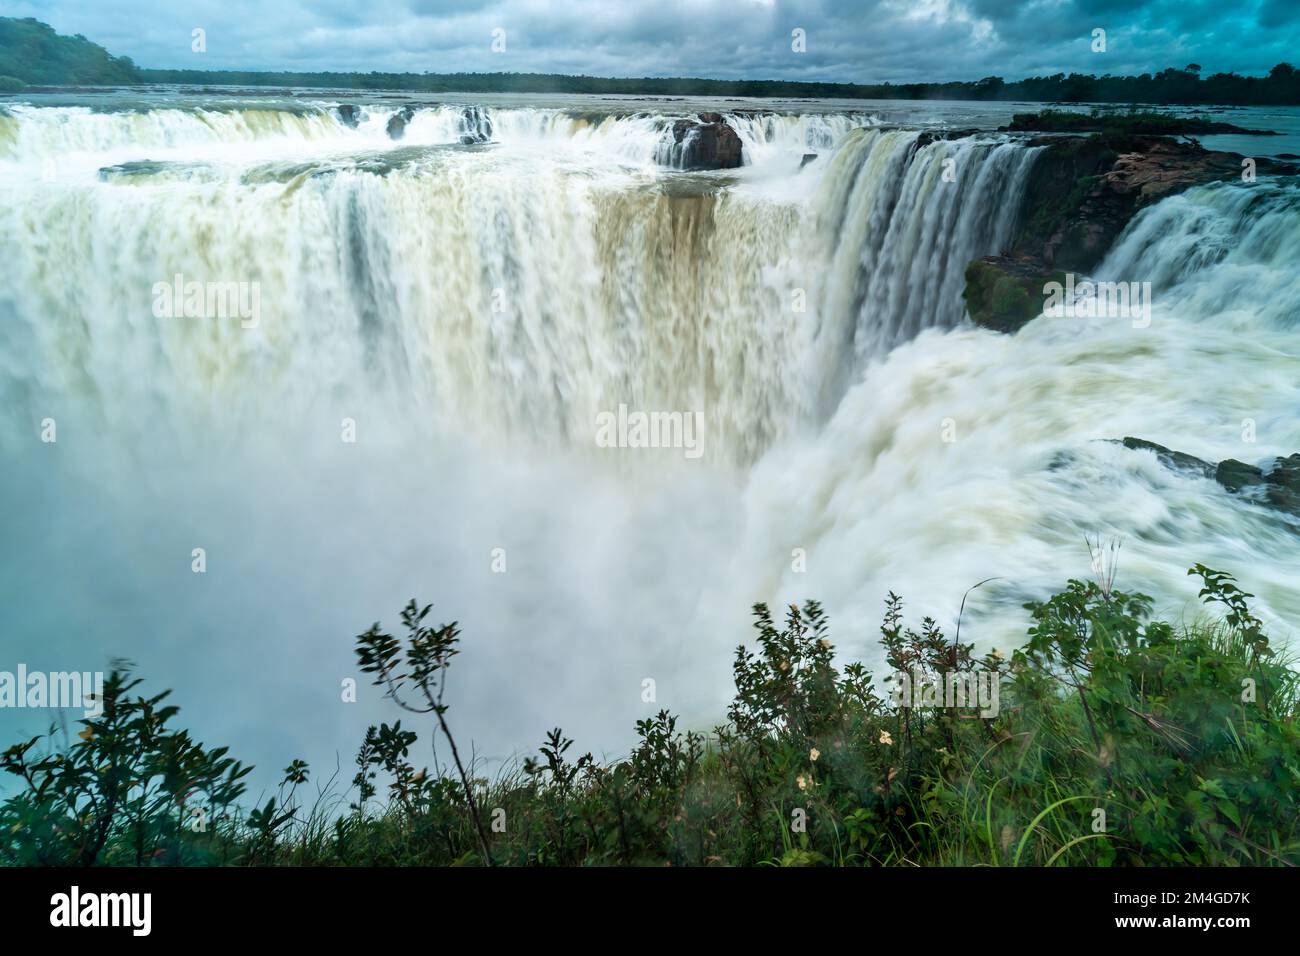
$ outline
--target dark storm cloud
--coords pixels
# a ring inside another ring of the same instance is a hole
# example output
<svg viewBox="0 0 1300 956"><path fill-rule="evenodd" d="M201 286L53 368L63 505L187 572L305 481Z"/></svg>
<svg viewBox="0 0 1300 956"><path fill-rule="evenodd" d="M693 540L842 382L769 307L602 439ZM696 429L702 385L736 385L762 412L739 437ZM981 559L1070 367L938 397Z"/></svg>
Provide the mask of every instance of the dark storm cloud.
<svg viewBox="0 0 1300 956"><path fill-rule="evenodd" d="M728 0L212 0L20 0L7 4L7 15L38 17L66 33L81 33L144 66L357 71L526 71L622 75L680 75L861 81L926 81L1063 72L1140 73L1197 62L1207 71L1264 72L1300 47L1300 6L1293 0L1251 0L1234 4L1194 0ZM207 30L207 53L191 52L191 30ZM805 30L808 50L798 54L791 49L791 30ZM1107 51L1092 51L1092 30L1106 30ZM505 30L505 52L492 52L493 30Z"/></svg>

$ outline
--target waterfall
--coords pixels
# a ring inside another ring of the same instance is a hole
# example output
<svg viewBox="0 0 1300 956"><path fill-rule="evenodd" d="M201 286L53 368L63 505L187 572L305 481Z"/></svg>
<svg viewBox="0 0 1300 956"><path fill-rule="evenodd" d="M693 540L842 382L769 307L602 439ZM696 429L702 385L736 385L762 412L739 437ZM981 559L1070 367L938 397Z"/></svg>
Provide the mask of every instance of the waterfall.
<svg viewBox="0 0 1300 956"><path fill-rule="evenodd" d="M333 108L272 111L163 110L160 115L18 108L10 147L22 172L50 151L97 156L95 174L11 187L22 200L2 204L3 248L15 280L4 304L22 360L3 388L31 413L49 391L93 397L98 416L124 421L165 394L164 415L188 416L217 407L230 419L259 415L270 389L286 415L304 415L330 390L386 395L413 412L469 421L496 431L588 446L594 415L617 406L702 410L723 459L750 461L791 428L825 416L863 362L927 327L951 327L961 319L960 276L969 258L997 250L1008 235L1032 151L1007 143L966 140L917 146L917 133L854 128L856 117L727 114L753 152L751 167L796 187L790 197L774 200L760 190L683 179L617 161L638 138L651 148L670 117L638 115L598 117L555 111L435 107L414 112L398 145L383 132L394 110L366 107L350 129ZM175 278L257 285L262 315L256 329L228 319L158 318L151 312L155 285ZM605 163L576 165L568 146L592 138L603 140ZM211 163L211 139L252 148L244 162ZM799 171L798 158L810 147L834 148L823 172ZM499 147L488 153L445 148L490 140ZM382 164L354 140L388 148Z"/></svg>
<svg viewBox="0 0 1300 956"><path fill-rule="evenodd" d="M863 363L927 328L952 328L963 318L964 267L973 259L1003 250L1018 219L1026 179L1038 150L1010 142L992 142L979 139L937 140L920 146L918 132L860 130L852 134L832 160L827 185L816 198L818 224L807 260L825 264L826 277L821 289L820 373L826 376L821 406L832 411L846 382Z"/></svg>
<svg viewBox="0 0 1300 956"><path fill-rule="evenodd" d="M1253 328L1293 328L1300 320L1300 284L1295 277L1295 264L1300 261L1300 189L1294 182L1262 180L1249 186L1223 184L1201 187L1170 198L1145 211L1120 238L1098 270L1099 278L1117 281L1149 281L1160 301L1190 317L1233 323L1246 332Z"/></svg>
<svg viewBox="0 0 1300 956"><path fill-rule="evenodd" d="M10 105L0 112L0 508L0 632L32 670L95 670L122 653L187 702L195 731L269 767L291 753L324 764L390 711L376 698L337 708L339 679L356 671L348 636L417 595L468 635L449 698L487 755L529 746L535 727L561 725L591 749L616 748L643 710L641 680L656 679L659 704L704 727L723 711L730 658L752 603L822 599L836 622L837 653L871 662L882 599L893 589L913 611L950 623L968 586L995 577L967 604L962 633L983 651L1024 638L1024 603L1090 571L1082 535L1124 538L1119 582L1179 614L1192 561L1235 572L1283 643L1299 613L1300 554L1288 519L1105 439L1135 434L1208 459L1260 460L1300 450L1300 364L1292 341L1300 303L1300 187L1270 179L1189 190L1145 209L1116 243L1097 276L1153 284L1150 328L1100 318L1036 319L1012 338L965 324L960 295L966 262L1001 250L1013 235L1035 150L998 133L945 139L810 103L805 112L724 111L743 143L742 168L689 174L655 164L666 130L699 116L686 104L545 107L412 104L399 141L386 131L408 103L320 100L285 107L195 105L173 101L138 110ZM596 446L594 418L620 408L702 414L704 455ZM207 572L191 573L192 549L206 549ZM203 314L187 312L192 283Z"/></svg>

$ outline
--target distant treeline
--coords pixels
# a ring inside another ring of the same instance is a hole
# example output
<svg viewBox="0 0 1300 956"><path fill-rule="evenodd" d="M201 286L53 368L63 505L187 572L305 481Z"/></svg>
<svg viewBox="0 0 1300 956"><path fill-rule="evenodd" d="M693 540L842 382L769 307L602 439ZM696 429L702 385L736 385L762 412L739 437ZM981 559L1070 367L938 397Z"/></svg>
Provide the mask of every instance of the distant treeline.
<svg viewBox="0 0 1300 956"><path fill-rule="evenodd" d="M307 73L177 70L139 70L142 80L152 83L361 89L440 93L565 93L675 96L957 100L1246 105L1300 105L1300 71L1285 63L1275 66L1266 77L1248 77L1226 72L1202 78L1198 65L1129 77L1058 74L1010 82L992 76L975 82L908 84L871 84L819 83L778 80L727 80L679 77L613 78L556 74L490 73Z"/></svg>
<svg viewBox="0 0 1300 956"><path fill-rule="evenodd" d="M894 84L825 83L782 80L728 80L680 77L615 78L531 73L313 73L253 71L140 69L127 57L115 57L82 36L64 37L36 19L0 18L0 90L31 86L163 84L288 87L387 90L427 93L554 93L677 96L882 99L935 99L1005 101L1255 105L1300 105L1300 73L1288 63L1277 64L1264 78L1221 73L1203 77L1200 65L1128 77L1062 73L1010 82L992 76L973 82Z"/></svg>

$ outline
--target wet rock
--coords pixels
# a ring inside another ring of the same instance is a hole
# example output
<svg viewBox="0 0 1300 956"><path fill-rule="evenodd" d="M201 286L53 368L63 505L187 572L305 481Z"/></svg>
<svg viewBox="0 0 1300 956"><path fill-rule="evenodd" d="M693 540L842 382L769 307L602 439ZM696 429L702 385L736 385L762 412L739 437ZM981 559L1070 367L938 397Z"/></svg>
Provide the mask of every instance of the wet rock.
<svg viewBox="0 0 1300 956"><path fill-rule="evenodd" d="M1276 458L1264 468L1234 459L1227 459L1214 464L1149 441L1126 436L1122 442L1127 448L1154 451L1160 461L1168 467L1213 479L1227 491L1260 505L1300 518L1300 453Z"/></svg>
<svg viewBox="0 0 1300 956"><path fill-rule="evenodd" d="M1191 472L1207 478L1216 476L1216 465L1190 455L1170 449L1160 444L1133 437L1125 437L1122 442L1126 448L1153 451L1162 464L1173 469Z"/></svg>
<svg viewBox="0 0 1300 956"><path fill-rule="evenodd" d="M806 166L815 161L818 157L818 153L805 153L801 159L800 167L801 169Z"/></svg>
<svg viewBox="0 0 1300 956"><path fill-rule="evenodd" d="M1047 271L1041 261L1033 257L991 256L970 262L966 269L963 296L968 313L976 324L1002 333L1014 333L1041 313L1045 302L1044 284L1053 281L1064 283L1064 273Z"/></svg>
<svg viewBox="0 0 1300 956"><path fill-rule="evenodd" d="M939 130L926 130L919 134L915 142L916 148L920 149L937 141L945 141L966 138L976 134L980 131L972 127L963 129Z"/></svg>
<svg viewBox="0 0 1300 956"><path fill-rule="evenodd" d="M1284 458L1280 457L1275 459L1271 470L1266 477L1268 484L1266 496L1272 506L1300 516L1300 452Z"/></svg>
<svg viewBox="0 0 1300 956"><path fill-rule="evenodd" d="M1228 459L1219 463L1214 474L1215 479L1229 491L1235 493L1254 486L1264 485L1265 481L1264 472L1259 468L1234 459Z"/></svg>
<svg viewBox="0 0 1300 956"><path fill-rule="evenodd" d="M1035 163L1026 187L1025 206L1029 213L1012 247L1015 253L1040 257L1049 267L1088 273L1099 263L1118 236L1139 211L1165 197L1198 185L1241 177L1243 156L1234 153L1205 150L1199 143L1156 136L1130 135L1096 135L1087 137L1042 137L1030 140L1029 145L1046 147ZM1261 158L1257 161L1257 172L1295 174L1297 167Z"/></svg>
<svg viewBox="0 0 1300 956"><path fill-rule="evenodd" d="M358 106L349 104L342 104L337 109L337 113L341 122L349 128L356 129L359 123L361 116L361 110Z"/></svg>
<svg viewBox="0 0 1300 956"><path fill-rule="evenodd" d="M1045 136L1028 140L1028 146L1044 147L1029 176L1023 202L1026 213L1006 254L979 260L967 269L966 305L974 321L987 327L1012 332L1039 313L1030 313L1031 288L1037 287L1040 305L1043 284L1060 280L1065 272L1088 274L1099 264L1122 231L1143 208L1167 196L1198 185L1241 177L1243 157L1238 154L1206 150L1198 143L1157 136L1122 134L1104 134L1088 136ZM1257 172L1288 174L1300 172L1295 166L1262 158L1257 160ZM1029 296L1017 295L1016 287Z"/></svg>
<svg viewBox="0 0 1300 956"><path fill-rule="evenodd" d="M1097 266L1120 233L1141 209L1173 193L1210 182L1240 177L1242 156L1206 150L1197 143L1147 136L1097 136L1080 139L1031 141L1031 145L1046 145L1029 178L1024 204L1031 212L1016 242L1017 251L1040 256L1049 267L1087 273Z"/></svg>
<svg viewBox="0 0 1300 956"><path fill-rule="evenodd" d="M400 109L390 117L387 123L386 130L390 139L399 140L403 138L407 125L415 115L415 110L413 106L407 105Z"/></svg>
<svg viewBox="0 0 1300 956"><path fill-rule="evenodd" d="M706 170L736 168L743 164L743 144L735 130L724 122L720 113L700 113L701 122L678 119L666 133L658 149L656 159L659 164L682 170Z"/></svg>
<svg viewBox="0 0 1300 956"><path fill-rule="evenodd" d="M1300 516L1300 453L1276 458L1264 469L1231 458L1219 463L1215 476L1217 481L1231 492L1242 494L1263 505L1295 515Z"/></svg>

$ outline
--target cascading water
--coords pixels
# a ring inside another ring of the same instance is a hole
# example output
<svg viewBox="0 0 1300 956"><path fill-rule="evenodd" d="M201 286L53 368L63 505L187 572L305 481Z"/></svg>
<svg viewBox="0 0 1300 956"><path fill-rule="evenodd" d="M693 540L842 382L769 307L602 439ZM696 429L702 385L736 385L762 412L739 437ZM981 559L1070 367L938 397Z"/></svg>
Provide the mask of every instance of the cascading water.
<svg viewBox="0 0 1300 956"><path fill-rule="evenodd" d="M928 331L867 366L824 427L776 447L750 472L745 513L753 519L736 553L763 556L798 545L819 558L817 586L785 567L740 559L739 582L767 573L767 589L790 601L805 593L841 595L840 614L870 627L887 588L908 595L917 611L952 620L953 579L970 584L992 577L962 628L993 644L1014 642L1024 627L1007 610L1059 587L1063 562L1075 557L1074 576L1091 576L1083 535L1121 538L1120 580L1125 587L1155 595L1161 609L1175 617L1200 613L1186 588L1186 568L1196 561L1239 573L1279 643L1292 642L1300 606L1294 583L1300 573L1299 521L1232 496L1212 479L1167 468L1151 452L1131 451L1113 441L1127 435L1142 437L1214 461L1230 458L1259 463L1300 450L1300 360L1293 343L1300 283L1292 265L1300 253L1300 186L1264 181L1195 188L1151 207L1135 220L1097 271L1099 279L1151 282L1155 293L1150 326L1137 328L1129 318L1038 318L1012 338L964 327L944 334Z"/></svg>
<svg viewBox="0 0 1300 956"><path fill-rule="evenodd" d="M623 401L637 408L701 409L722 456L748 461L808 415L825 415L860 361L925 328L959 321L961 270L970 257L999 248L1016 216L1015 193L1033 153L1009 144L940 141L918 148L915 132L850 131L847 118L745 118L746 143L764 142L759 164L806 148L811 130L817 143L844 141L822 174L793 177L803 200L774 202L763 193L674 180L644 169L574 167L572 156L431 150L410 152L377 175L366 158L280 159L212 168L186 149L220 121L236 134L302 143L287 132L302 128L335 144L349 134L327 114L298 114L278 120L179 115L147 125L185 158L101 167L94 185L38 186L3 211L12 241L42 243L40 256L14 249L16 322L46 349L24 364L56 378L90 372L103 413L128 415L142 390L168 389L175 402L220 400L259 415L271 388L287 413L303 414L324 390L345 381L366 392L397 385L401 403L502 430L589 446L594 415ZM255 330L233 323L158 322L151 311L154 284L176 276L256 282L265 319ZM443 109L415 113L401 147L495 134L503 141L559 139L566 147L584 128L554 136L556 117ZM142 333L103 343L98 322L54 330L46 321L51 300L68 315L89 315ZM50 149L51 132L27 137L21 112L18 143ZM357 123L363 137L394 115L382 111ZM123 136L112 127L102 134L111 153ZM645 116L612 121L642 128ZM622 152L626 133L606 133ZM945 183L944 170L959 168L963 175ZM80 356L69 366L54 351Z"/></svg>
<svg viewBox="0 0 1300 956"><path fill-rule="evenodd" d="M969 260L1001 249L1013 232L1035 151L997 134L945 140L848 112L723 112L743 142L745 166L724 172L681 173L654 164L666 130L697 115L683 110L429 106L412 110L397 141L387 131L401 105L314 103L289 108L243 107L110 110L15 105L0 113L0 413L3 627L21 660L48 669L95 669L120 652L184 694L198 727L229 740L263 714L249 757L272 765L285 754L350 745L366 722L387 715L379 699L337 709L338 680L354 675L347 635L419 594L469 634L453 692L461 718L500 756L535 727L555 725L612 748L641 713L641 679L655 677L661 705L711 722L728 690L728 650L746 635L745 609L756 600L823 599L847 656L865 655L887 589L947 621L966 586L993 575L962 630L984 647L1023 633L1019 604L1087 571L1083 533L1125 537L1124 584L1168 598L1193 560L1237 571L1272 622L1300 619L1289 585L1300 569L1287 520L1101 439L1134 434L1208 457L1262 458L1299 449L1297 361L1287 341L1300 290L1293 270L1300 219L1295 188L1266 183L1197 189L1149 208L1119 242L1098 274L1152 281L1159 294L1149 330L1101 320L1037 320L1012 339L962 325L962 271ZM669 449L602 450L593 440L596 416L619 407L703 414L703 460ZM257 321L158 312L179 278L257 287ZM1259 444L1243 452L1236 428L1248 416L1258 423ZM192 573L192 549L204 548L208 571ZM807 552L807 572L791 569L794 548Z"/></svg>
<svg viewBox="0 0 1300 956"><path fill-rule="evenodd" d="M1002 249L1010 238L1019 214L1025 180L1038 150L1013 143L966 139L951 142L940 140L918 147L918 132L855 132L833 159L826 186L817 197L817 226L805 261L820 264L827 274L820 295L819 371L832 386L823 394L822 408L832 410L846 381L867 361L928 328L951 328L963 318L963 272L970 260Z"/></svg>

